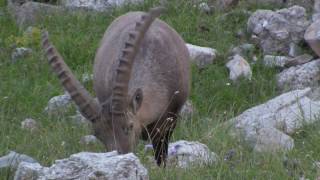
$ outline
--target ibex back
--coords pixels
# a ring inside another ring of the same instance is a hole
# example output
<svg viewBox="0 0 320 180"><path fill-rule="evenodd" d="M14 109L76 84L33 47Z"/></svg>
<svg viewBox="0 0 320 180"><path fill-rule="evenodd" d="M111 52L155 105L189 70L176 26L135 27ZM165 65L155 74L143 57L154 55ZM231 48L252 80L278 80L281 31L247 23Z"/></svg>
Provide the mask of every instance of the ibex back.
<svg viewBox="0 0 320 180"><path fill-rule="evenodd" d="M131 12L121 16L114 20L105 33L95 57L94 74L94 89L98 98L98 102L94 100L74 76L57 51L50 43L48 39L48 34L44 31L42 43L51 66L58 76L63 86L69 93L83 115L91 121L95 136L103 143L108 151L116 150L120 153L127 153L133 151L140 136L144 140L151 139L155 153L155 158L158 165L166 160L168 148L168 142L176 124L177 116L189 93L189 54L184 42L177 32L162 21L156 18L161 14L162 8L153 8L148 13L138 12Z"/></svg>

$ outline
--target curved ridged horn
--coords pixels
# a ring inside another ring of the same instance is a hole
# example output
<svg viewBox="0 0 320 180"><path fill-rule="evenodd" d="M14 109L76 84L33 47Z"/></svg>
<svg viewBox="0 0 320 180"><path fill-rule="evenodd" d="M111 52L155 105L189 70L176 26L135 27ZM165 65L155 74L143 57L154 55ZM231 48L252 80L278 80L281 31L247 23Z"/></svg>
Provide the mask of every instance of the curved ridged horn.
<svg viewBox="0 0 320 180"><path fill-rule="evenodd" d="M137 22L133 31L129 32L129 38L125 43L124 48L121 53L119 60L119 65L116 71L115 80L113 87L112 104L112 112L113 116L121 116L124 112L127 107L126 99L128 94L128 84L130 79L132 67L133 65L133 61L139 50L142 41L145 34L154 20L165 10L161 7L156 7L158 8L153 8L149 10L149 12L141 16L141 21Z"/></svg>
<svg viewBox="0 0 320 180"><path fill-rule="evenodd" d="M94 123L98 119L100 118L100 106L90 95L87 91L80 83L75 77L72 73L69 67L67 66L62 57L56 49L50 42L48 38L48 32L44 31L42 34L42 46L48 59L48 61L51 66L53 70L57 75L63 87L67 90L71 97L78 107L82 115L89 120Z"/></svg>

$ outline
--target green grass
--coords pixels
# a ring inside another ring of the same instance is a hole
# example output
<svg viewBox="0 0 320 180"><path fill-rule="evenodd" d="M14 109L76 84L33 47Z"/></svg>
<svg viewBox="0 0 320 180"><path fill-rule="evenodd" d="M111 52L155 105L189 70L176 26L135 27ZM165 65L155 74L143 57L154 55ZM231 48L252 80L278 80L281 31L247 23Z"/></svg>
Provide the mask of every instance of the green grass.
<svg viewBox="0 0 320 180"><path fill-rule="evenodd" d="M210 149L218 154L220 161L215 165L204 167L199 167L186 170L175 168L162 169L149 164L142 145L135 151L149 171L150 179L298 179L302 174L313 180L318 175L313 163L320 159L320 130L320 123L304 127L294 135L296 147L286 154L262 154L253 152L246 144L228 135L228 129L223 126L224 122L247 109L263 102L277 95L275 84L276 69L265 69L260 62L252 64L253 74L252 81L243 80L234 84L228 78L228 72L225 65L230 47L242 43L234 34L240 29L245 29L248 16L242 12L244 7L253 10L257 7L248 7L244 3L226 15L219 11L209 15L201 13L188 1L171 0L169 4L167 13L160 18L177 30L186 42L217 49L219 53L218 58L215 63L200 71L193 65L192 70L192 89L190 97L197 111L191 119L181 119L174 133L172 141L183 139L207 144ZM33 51L32 55L16 63L11 63L11 56L12 48L7 37L23 37L23 31L19 30L5 9L5 1L0 1L0 10L6 13L0 17L0 125L0 156L7 154L10 149L32 156L42 164L48 166L56 160L67 157L71 154L83 151L103 152L103 146L85 146L78 143L81 137L90 133L90 128L73 124L67 117L56 118L47 116L43 111L50 97L64 93L57 79L51 71L37 43L32 45ZM49 31L51 39L77 77L81 78L82 73L92 73L92 66L95 53L102 35L110 23L118 16L128 11L139 10L146 10L157 3L157 1L149 1L142 6L126 7L116 10L110 14L89 15L83 14L50 16L37 27L44 27ZM20 128L21 121L29 117L36 119L40 124L40 130L32 134ZM11 170L0 170L0 179L11 179L14 174ZM236 154L230 161L223 161L224 155L231 149L235 150ZM200 26L204 26L210 31L202 31ZM261 60L261 53L256 49L256 54ZM90 83L85 86L92 91L92 84ZM288 158L288 163L284 165L284 157ZM246 59L251 63L251 56Z"/></svg>

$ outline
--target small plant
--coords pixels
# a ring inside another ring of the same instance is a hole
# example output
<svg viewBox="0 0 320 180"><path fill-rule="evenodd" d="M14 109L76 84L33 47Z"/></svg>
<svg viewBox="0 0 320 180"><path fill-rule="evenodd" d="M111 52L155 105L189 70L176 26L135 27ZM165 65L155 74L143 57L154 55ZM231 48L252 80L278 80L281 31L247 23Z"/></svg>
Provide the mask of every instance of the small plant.
<svg viewBox="0 0 320 180"><path fill-rule="evenodd" d="M40 44L40 35L41 31L39 28L35 27L29 27L23 34L22 36L17 36L11 35L7 38L5 40L5 45L8 47L18 47L16 46L22 47L20 46L26 47L30 47L34 46L38 47Z"/></svg>

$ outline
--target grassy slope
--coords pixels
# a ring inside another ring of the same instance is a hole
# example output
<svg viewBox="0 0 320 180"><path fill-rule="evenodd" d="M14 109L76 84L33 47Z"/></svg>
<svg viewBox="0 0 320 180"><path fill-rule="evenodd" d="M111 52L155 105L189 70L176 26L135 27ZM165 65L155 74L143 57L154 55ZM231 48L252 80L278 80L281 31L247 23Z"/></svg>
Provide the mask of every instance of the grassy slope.
<svg viewBox="0 0 320 180"><path fill-rule="evenodd" d="M186 170L170 168L166 169L155 168L149 164L141 146L137 150L137 154L149 170L151 179L297 179L301 173L312 179L316 176L316 170L312 164L315 160L320 160L319 131L320 123L306 127L295 135L296 149L286 154L289 160L289 166L283 165L283 154L273 155L254 153L242 143L229 137L225 129L220 127L223 122L248 108L261 103L277 95L274 78L276 70L265 69L259 63L252 65L253 71L253 78L251 82L244 81L228 86L228 72L224 65L227 57L227 51L231 46L241 43L234 35L237 30L246 28L247 16L240 11L245 5L239 7L227 16L217 12L211 15L202 14L189 3L181 0L172 0L169 4L168 13L160 17L177 30L187 42L199 45L212 47L218 50L219 56L217 63L210 65L200 73L194 66L192 72L192 92L190 98L198 111L191 119L182 119L174 133L173 140L196 140L206 144L219 155L221 160L217 165ZM54 160L67 157L71 154L81 151L103 151L102 146L84 146L79 144L79 138L91 132L87 128L74 125L66 118L50 118L42 111L50 98L63 92L56 78L51 72L46 61L37 45L33 45L33 55L12 65L10 58L11 50L6 41L10 35L17 36L23 36L7 13L3 16L0 16L0 99L0 156L11 150L30 155L40 161L44 165L50 165ZM126 7L116 11L109 15L82 15L49 17L41 26L46 27L50 33L52 40L68 64L78 77L85 72L92 72L92 64L98 43L108 25L116 17L130 10L145 10L157 3L151 1L139 7ZM40 131L32 134L20 129L20 122L27 117L32 117L41 123ZM7 169L0 171L0 179L11 179L14 174ZM231 149L235 149L236 156L227 162L223 161L223 157ZM198 29L199 25L204 25L210 30L204 32ZM92 89L92 84L87 84L88 89ZM0 5L6 6L2 0ZM2 6L0 11L5 11Z"/></svg>

